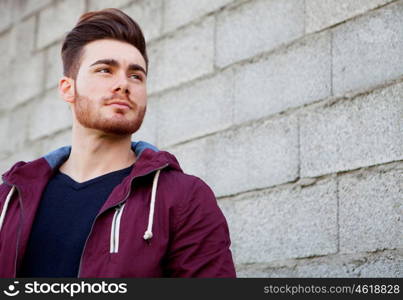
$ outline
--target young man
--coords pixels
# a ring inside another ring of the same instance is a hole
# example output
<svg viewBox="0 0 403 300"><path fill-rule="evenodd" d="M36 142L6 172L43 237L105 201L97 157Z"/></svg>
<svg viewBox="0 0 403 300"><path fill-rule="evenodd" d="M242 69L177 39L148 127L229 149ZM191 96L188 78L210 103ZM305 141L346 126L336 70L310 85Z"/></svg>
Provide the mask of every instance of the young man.
<svg viewBox="0 0 403 300"><path fill-rule="evenodd" d="M198 177L184 174L174 156L145 142L131 142L131 135L139 129L142 123L147 104L146 83L148 64L145 41L140 27L128 16L115 8L83 14L73 30L67 34L61 49L65 76L59 82L59 92L71 109L73 118L72 145L58 149L34 161L17 163L2 176L3 182L0 188L0 277L236 277L231 253L228 226L211 189Z"/></svg>

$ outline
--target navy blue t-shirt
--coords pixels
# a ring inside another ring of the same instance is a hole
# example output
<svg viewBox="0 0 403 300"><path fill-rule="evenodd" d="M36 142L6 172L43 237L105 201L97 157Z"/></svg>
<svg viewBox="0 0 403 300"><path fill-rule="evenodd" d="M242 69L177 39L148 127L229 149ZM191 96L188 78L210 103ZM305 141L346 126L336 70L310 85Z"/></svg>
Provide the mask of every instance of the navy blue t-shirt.
<svg viewBox="0 0 403 300"><path fill-rule="evenodd" d="M133 165L127 168L112 172L81 183L76 182L66 174L57 171L48 183L45 189L34 220L25 255L17 277L77 277L82 251L93 222L100 209L112 191L131 171Z"/></svg>

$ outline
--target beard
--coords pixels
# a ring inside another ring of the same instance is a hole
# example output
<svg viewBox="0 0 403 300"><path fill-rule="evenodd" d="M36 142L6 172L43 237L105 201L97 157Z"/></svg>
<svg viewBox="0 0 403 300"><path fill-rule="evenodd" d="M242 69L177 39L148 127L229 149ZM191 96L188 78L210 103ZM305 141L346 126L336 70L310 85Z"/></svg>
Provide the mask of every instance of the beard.
<svg viewBox="0 0 403 300"><path fill-rule="evenodd" d="M95 105L97 101L92 100L88 97L79 95L76 90L76 102L74 106L74 111L78 122L84 127L99 130L107 134L119 135L120 136L130 135L139 130L143 121L147 107L141 107L131 101L132 107L131 112L135 112L135 120L125 117L131 113L126 111L126 115L123 109L113 108L115 110L111 117L106 117L102 115L102 111ZM117 97L110 97L108 98L104 98L99 103L103 105L104 103Z"/></svg>

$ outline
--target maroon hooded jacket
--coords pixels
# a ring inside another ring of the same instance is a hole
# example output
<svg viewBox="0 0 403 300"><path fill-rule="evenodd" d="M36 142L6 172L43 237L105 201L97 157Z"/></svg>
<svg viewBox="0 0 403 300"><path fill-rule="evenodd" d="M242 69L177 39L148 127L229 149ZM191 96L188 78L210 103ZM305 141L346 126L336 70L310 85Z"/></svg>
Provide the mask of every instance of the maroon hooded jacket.
<svg viewBox="0 0 403 300"><path fill-rule="evenodd" d="M227 222L218 205L214 194L207 184L197 177L183 173L176 158L166 151L161 151L146 142L132 142L132 148L138 158L131 172L112 192L96 216L82 252L78 277L236 277L235 270L230 249L230 239ZM3 183L0 187L0 277L15 277L22 261L41 196L49 180L54 172L69 156L72 147L66 146L58 149L41 158L27 163L20 161L2 176Z"/></svg>

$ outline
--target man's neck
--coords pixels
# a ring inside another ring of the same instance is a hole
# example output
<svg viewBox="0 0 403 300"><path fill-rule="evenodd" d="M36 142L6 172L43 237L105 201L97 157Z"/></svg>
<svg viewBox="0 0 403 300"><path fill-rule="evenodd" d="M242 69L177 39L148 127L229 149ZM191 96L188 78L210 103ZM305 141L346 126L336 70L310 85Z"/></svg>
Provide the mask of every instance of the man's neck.
<svg viewBox="0 0 403 300"><path fill-rule="evenodd" d="M88 135L84 138L75 134L73 129L73 139L71 152L69 158L60 166L59 170L73 179L78 182L83 182L108 173L129 167L137 160L135 154L131 149L131 136L127 136L122 138L112 138L104 135L94 134Z"/></svg>

